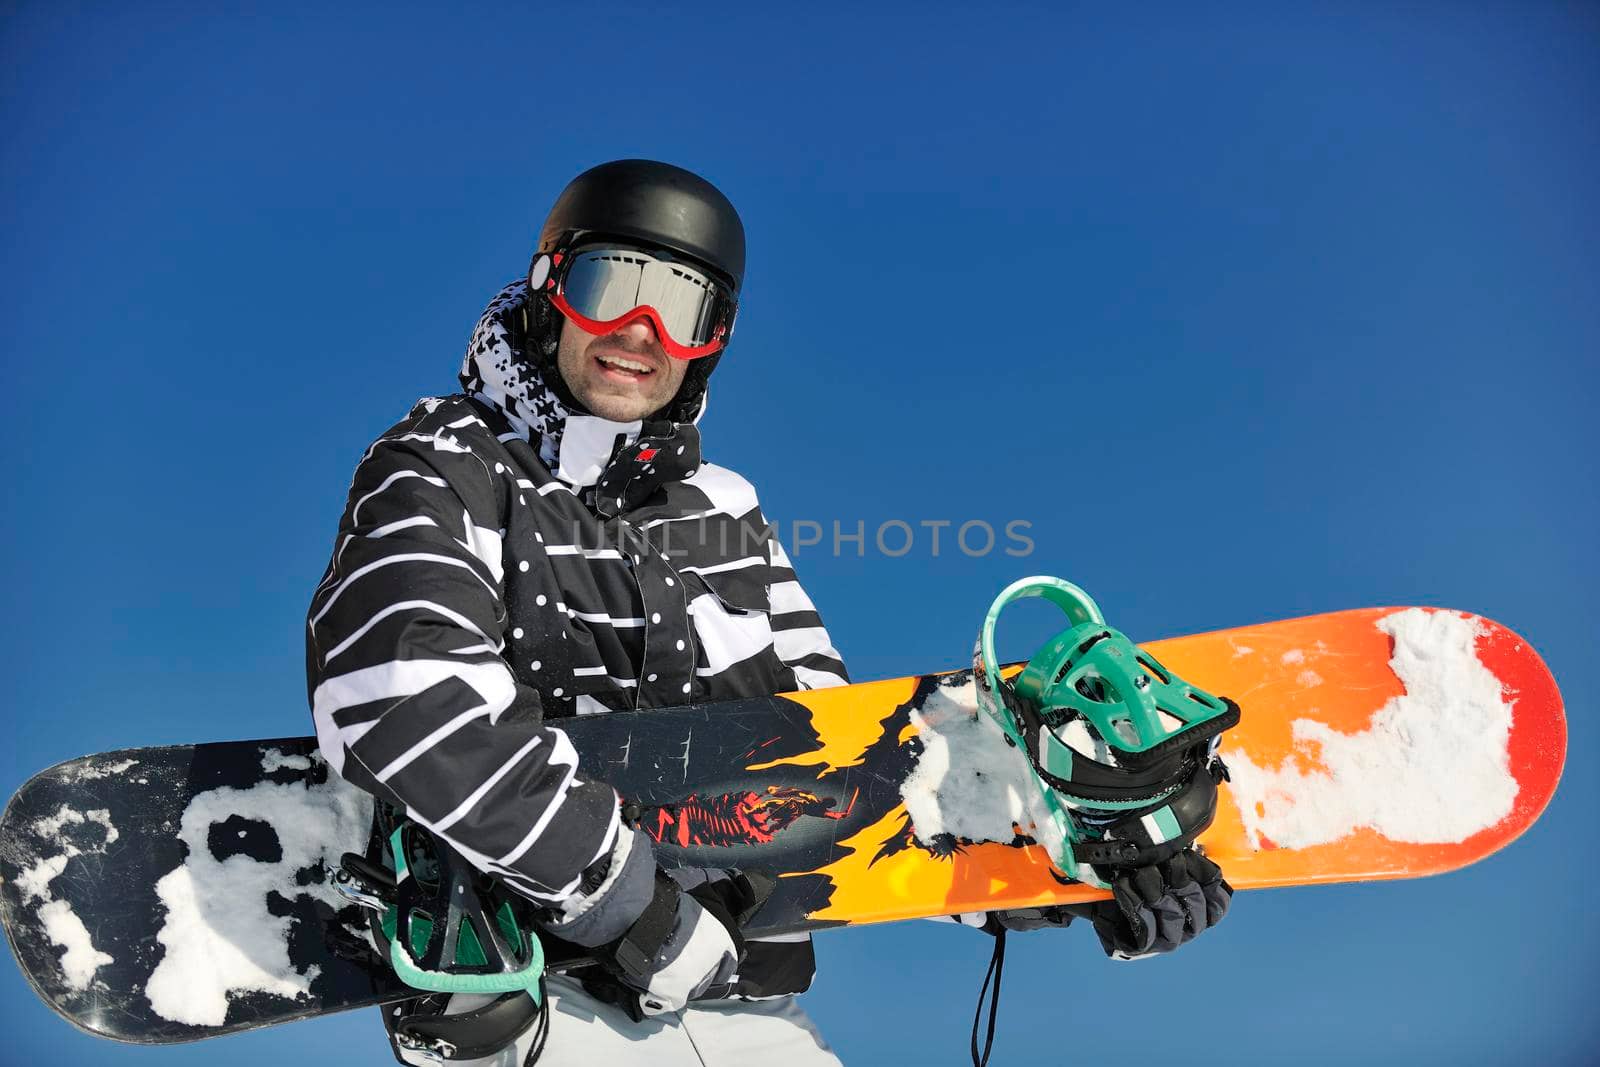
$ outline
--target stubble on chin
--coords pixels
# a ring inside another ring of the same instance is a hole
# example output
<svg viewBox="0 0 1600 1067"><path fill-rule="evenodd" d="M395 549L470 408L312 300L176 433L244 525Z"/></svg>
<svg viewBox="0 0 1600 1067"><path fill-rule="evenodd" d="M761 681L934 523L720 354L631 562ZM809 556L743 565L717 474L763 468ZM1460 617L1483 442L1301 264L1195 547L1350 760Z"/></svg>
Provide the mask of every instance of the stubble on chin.
<svg viewBox="0 0 1600 1067"><path fill-rule="evenodd" d="M563 374L569 388L588 411L609 421L626 422L645 419L670 403L671 395L657 398L656 381L649 381L650 390L634 388L605 380L585 355L585 361L576 375Z"/></svg>
<svg viewBox="0 0 1600 1067"><path fill-rule="evenodd" d="M587 398L580 392L578 397L590 411L602 418L617 422L628 422L645 419L665 404L658 405L637 396L622 396L609 392L597 392Z"/></svg>

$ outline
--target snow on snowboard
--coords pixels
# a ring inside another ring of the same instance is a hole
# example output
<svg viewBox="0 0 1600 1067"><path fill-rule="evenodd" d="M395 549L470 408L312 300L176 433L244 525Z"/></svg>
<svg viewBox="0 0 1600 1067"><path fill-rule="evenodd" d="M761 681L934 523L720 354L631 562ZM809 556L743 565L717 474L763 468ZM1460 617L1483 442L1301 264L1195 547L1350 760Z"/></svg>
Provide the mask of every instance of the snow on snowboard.
<svg viewBox="0 0 1600 1067"><path fill-rule="evenodd" d="M396 999L409 992L368 946L365 914L332 884L343 853L367 847L372 802L328 773L309 738L124 750L70 760L34 776L11 799L0 822L0 915L13 951L34 988L63 1017L92 1034L138 1043L185 1041ZM640 811L666 865L759 868L782 876L750 928L765 933L1092 899L1107 891L1063 879L1047 853L1028 839L1049 821L1031 764L979 708L971 669L757 699L562 720L586 774L609 782ZM1538 654L1516 633L1480 617L1438 609L1392 608L1347 611L1142 645L1176 675L1240 705L1242 720L1222 736L1221 755L1231 773L1201 843L1237 889L1422 876L1458 868L1488 856L1528 829L1551 798L1565 759L1561 696Z"/></svg>

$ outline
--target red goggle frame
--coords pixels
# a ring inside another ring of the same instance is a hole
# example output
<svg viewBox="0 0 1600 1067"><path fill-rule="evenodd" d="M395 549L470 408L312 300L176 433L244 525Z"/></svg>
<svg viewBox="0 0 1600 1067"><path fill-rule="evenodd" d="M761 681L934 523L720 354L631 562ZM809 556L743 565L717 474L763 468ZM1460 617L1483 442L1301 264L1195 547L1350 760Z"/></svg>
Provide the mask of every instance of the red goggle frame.
<svg viewBox="0 0 1600 1067"><path fill-rule="evenodd" d="M556 309L586 332L602 336L641 318L649 320L666 354L684 361L721 352L731 338L737 308L736 297L726 285L690 264L662 254L606 244L539 254L528 271L530 291L543 291Z"/></svg>

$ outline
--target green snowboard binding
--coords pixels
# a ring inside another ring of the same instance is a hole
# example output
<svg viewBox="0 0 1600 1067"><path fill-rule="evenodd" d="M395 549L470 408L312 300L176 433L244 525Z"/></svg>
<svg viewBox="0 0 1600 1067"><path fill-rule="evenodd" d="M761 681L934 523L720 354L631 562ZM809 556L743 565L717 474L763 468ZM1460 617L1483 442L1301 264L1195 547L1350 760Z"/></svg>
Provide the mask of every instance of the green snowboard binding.
<svg viewBox="0 0 1600 1067"><path fill-rule="evenodd" d="M1028 757L1058 840L1040 840L1064 876L1101 887L1108 884L1096 867L1135 867L1158 863L1188 847L1215 817L1216 785L1227 773L1216 753L1221 733L1239 722L1239 706L1186 683L1106 623L1095 602L1077 586L1057 578L1038 576L1019 580L1002 591L990 607L974 651L974 678L979 706ZM1001 676L993 637L998 617L1009 604L1028 597L1042 597L1061 608L1072 624L1049 640L1014 677Z"/></svg>
<svg viewBox="0 0 1600 1067"><path fill-rule="evenodd" d="M533 927L533 903L480 872L414 822L396 816L380 803L368 856L346 853L334 884L348 898L370 909L369 933L399 978L420 993L393 1022L392 1036L397 1046L441 1063L487 1056L511 1043L536 1023L543 1025L545 954ZM423 994L479 994L486 1003L470 1011L443 1014L448 997Z"/></svg>

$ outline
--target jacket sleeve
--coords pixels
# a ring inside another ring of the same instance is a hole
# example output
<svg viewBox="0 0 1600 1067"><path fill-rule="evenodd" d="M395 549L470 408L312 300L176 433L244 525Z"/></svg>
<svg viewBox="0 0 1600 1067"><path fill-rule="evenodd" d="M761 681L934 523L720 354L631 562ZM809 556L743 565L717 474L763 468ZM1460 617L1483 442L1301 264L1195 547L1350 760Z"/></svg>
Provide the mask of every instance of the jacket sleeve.
<svg viewBox="0 0 1600 1067"><path fill-rule="evenodd" d="M516 682L501 654L507 615L503 597L502 512L496 480L483 461L446 430L407 433L402 427L377 441L357 468L327 574L313 596L308 619L308 688L320 751L343 779L400 807L481 869L501 876L535 901L556 906L573 898L583 870L619 841L618 800L608 785L579 778L576 751L563 731L541 725L537 692Z"/></svg>
<svg viewBox="0 0 1600 1067"><path fill-rule="evenodd" d="M815 606L799 582L788 556L776 536L769 536L768 549L772 583L770 587L771 621L775 652L790 667L801 689L815 689L849 684L848 675L840 654L834 647Z"/></svg>

